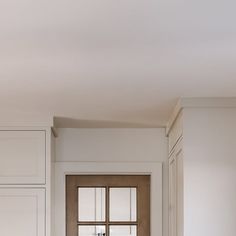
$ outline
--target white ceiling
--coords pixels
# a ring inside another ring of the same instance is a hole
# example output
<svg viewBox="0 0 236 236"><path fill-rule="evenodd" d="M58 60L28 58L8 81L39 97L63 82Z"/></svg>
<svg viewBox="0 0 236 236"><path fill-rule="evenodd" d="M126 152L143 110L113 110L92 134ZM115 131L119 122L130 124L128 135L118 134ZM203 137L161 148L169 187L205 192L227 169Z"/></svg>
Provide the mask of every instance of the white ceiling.
<svg viewBox="0 0 236 236"><path fill-rule="evenodd" d="M88 125L101 122L102 126L107 122L110 126L122 123L133 126L139 126L156 127L165 125L178 97L221 97L236 96L236 0L230 0L118 0L42 0L38 1L30 0L0 0L0 105L1 111L13 110L48 113L61 117L60 125L63 126L63 118L67 122L76 120Z"/></svg>

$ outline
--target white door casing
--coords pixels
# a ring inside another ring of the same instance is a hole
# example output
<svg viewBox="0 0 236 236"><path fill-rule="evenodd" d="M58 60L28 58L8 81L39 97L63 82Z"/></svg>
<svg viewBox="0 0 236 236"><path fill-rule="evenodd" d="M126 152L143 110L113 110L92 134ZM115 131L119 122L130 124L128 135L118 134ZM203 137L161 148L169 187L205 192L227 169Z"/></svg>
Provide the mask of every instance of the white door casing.
<svg viewBox="0 0 236 236"><path fill-rule="evenodd" d="M59 162L55 164L55 197L55 217L56 227L55 232L57 236L65 236L66 234L65 224L66 220L65 211L65 176L70 174L87 175L97 175L101 174L104 175L108 174L123 175L143 175L147 174L151 176L151 236L162 236L162 163L158 162L104 162L100 163L96 162Z"/></svg>

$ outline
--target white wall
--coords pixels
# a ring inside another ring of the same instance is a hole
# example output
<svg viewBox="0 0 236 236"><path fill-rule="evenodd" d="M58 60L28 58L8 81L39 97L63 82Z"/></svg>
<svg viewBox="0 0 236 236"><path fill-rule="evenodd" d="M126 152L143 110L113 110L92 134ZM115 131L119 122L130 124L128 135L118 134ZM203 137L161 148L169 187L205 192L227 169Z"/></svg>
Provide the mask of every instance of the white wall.
<svg viewBox="0 0 236 236"><path fill-rule="evenodd" d="M145 162L163 162L163 236L168 236L168 222L168 166L167 161L168 157L167 150L167 139L165 136L165 128L156 129L151 129L58 129L59 136L56 140L56 162L70 162L74 161L81 162Z"/></svg>
<svg viewBox="0 0 236 236"><path fill-rule="evenodd" d="M56 155L57 161L129 161L165 161L167 151L166 149L167 141L165 137L164 129L59 129L58 132L59 136L56 141L57 143L57 151Z"/></svg>
<svg viewBox="0 0 236 236"><path fill-rule="evenodd" d="M189 108L184 110L184 129L183 131L184 143L184 206L185 222L184 229L184 235L189 236L236 236L236 230L236 158L235 154L236 140L236 109L210 108Z"/></svg>

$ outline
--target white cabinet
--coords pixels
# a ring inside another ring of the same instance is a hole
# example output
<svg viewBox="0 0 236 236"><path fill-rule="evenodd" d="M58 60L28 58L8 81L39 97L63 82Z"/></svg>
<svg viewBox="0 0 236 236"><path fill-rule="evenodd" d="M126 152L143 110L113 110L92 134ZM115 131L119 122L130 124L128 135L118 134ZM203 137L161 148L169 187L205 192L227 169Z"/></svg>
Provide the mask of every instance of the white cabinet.
<svg viewBox="0 0 236 236"><path fill-rule="evenodd" d="M0 236L53 236L53 189L52 180L54 171L53 148L53 136L51 130L51 122L46 126L32 126L26 123L19 126L12 124L12 126L5 126L0 123L0 210Z"/></svg>
<svg viewBox="0 0 236 236"><path fill-rule="evenodd" d="M236 226L235 222L236 214L236 160L235 152L236 140L235 136L236 132L236 99L189 98L184 98L179 101L167 126L167 134L169 138L169 204L169 228L170 236L232 236L236 235Z"/></svg>
<svg viewBox="0 0 236 236"><path fill-rule="evenodd" d="M176 228L177 228L176 224L177 218L176 211L176 202L177 204L176 195L176 177L177 173L176 166L176 159L174 158L174 154L173 152L169 160L169 236L175 236L177 235Z"/></svg>
<svg viewBox="0 0 236 236"><path fill-rule="evenodd" d="M182 142L183 136L182 138L183 132L183 116L181 111L178 116L175 120L169 132L169 154L170 152L169 159L169 236L183 236L183 155Z"/></svg>
<svg viewBox="0 0 236 236"><path fill-rule="evenodd" d="M170 156L169 161L169 236L183 236L183 154L182 145L181 141L179 142L178 142Z"/></svg>
<svg viewBox="0 0 236 236"><path fill-rule="evenodd" d="M0 235L5 236L45 236L45 189L36 189L14 188L0 188Z"/></svg>
<svg viewBox="0 0 236 236"><path fill-rule="evenodd" d="M45 184L46 164L46 134L45 130L0 130L0 184Z"/></svg>

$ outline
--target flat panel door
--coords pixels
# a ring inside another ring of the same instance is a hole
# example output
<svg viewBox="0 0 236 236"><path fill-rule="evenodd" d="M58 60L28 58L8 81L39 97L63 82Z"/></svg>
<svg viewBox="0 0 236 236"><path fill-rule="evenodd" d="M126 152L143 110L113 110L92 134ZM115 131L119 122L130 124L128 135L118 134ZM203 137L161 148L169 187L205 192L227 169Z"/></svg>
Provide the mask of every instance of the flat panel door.
<svg viewBox="0 0 236 236"><path fill-rule="evenodd" d="M176 165L175 152L174 152L171 157L169 161L169 236L177 236L177 198L176 173Z"/></svg>
<svg viewBox="0 0 236 236"><path fill-rule="evenodd" d="M1 188L0 191L0 235L3 236L45 236L45 189L15 189Z"/></svg>
<svg viewBox="0 0 236 236"><path fill-rule="evenodd" d="M46 147L46 131L20 131L22 130L14 131L0 131L0 184L45 184L45 169L46 153L45 155Z"/></svg>
<svg viewBox="0 0 236 236"><path fill-rule="evenodd" d="M182 146L180 142L175 148L169 160L169 236L183 236L183 157Z"/></svg>
<svg viewBox="0 0 236 236"><path fill-rule="evenodd" d="M177 183L176 185L177 195L176 203L177 201L176 216L177 232L177 236L183 236L183 219L184 221L183 206L184 202L183 201L183 187L184 189L183 182L183 152L180 144L180 147L176 147L179 149L177 149L175 157L176 161L176 179Z"/></svg>

